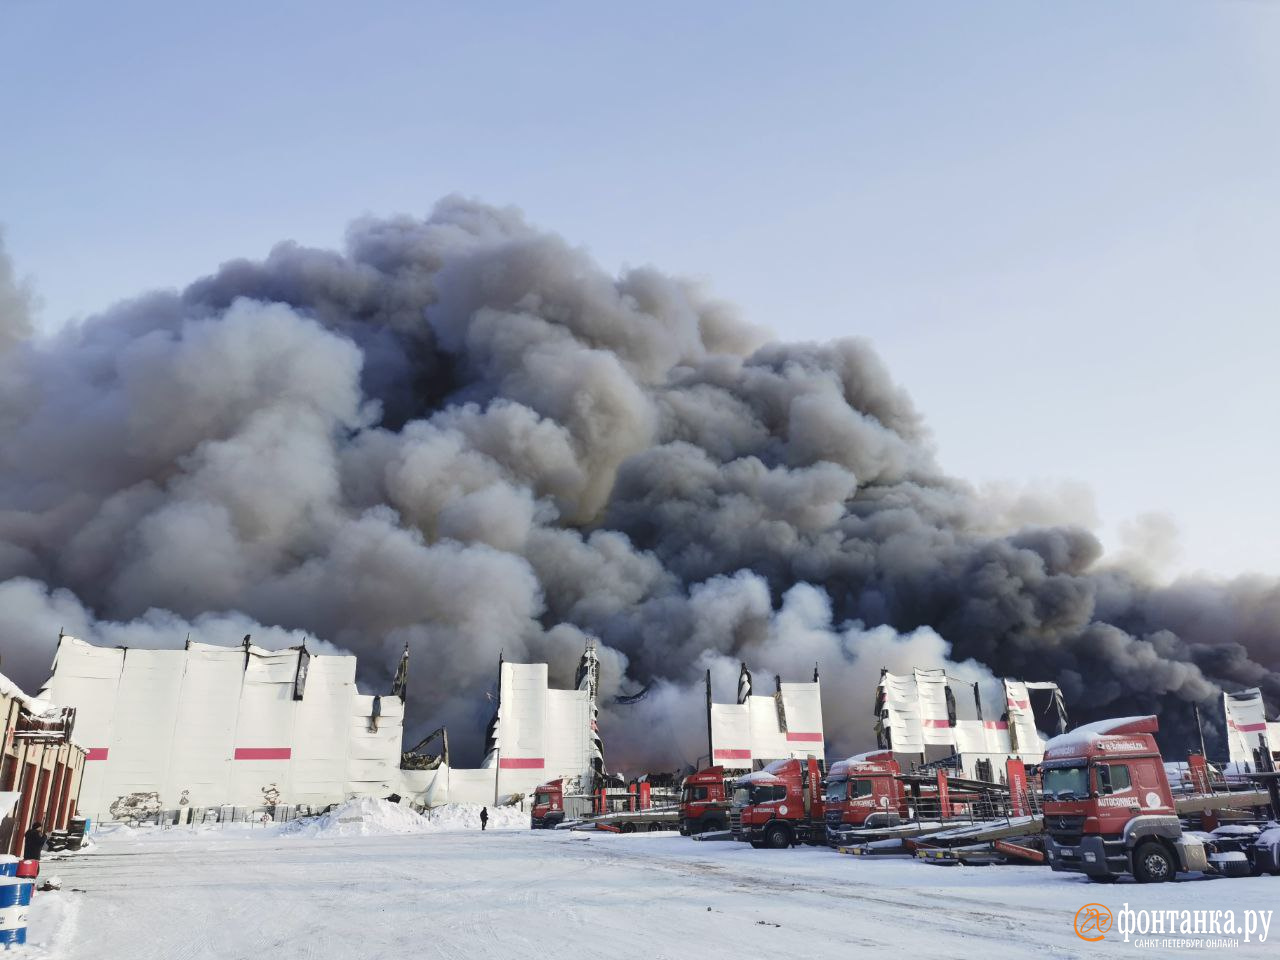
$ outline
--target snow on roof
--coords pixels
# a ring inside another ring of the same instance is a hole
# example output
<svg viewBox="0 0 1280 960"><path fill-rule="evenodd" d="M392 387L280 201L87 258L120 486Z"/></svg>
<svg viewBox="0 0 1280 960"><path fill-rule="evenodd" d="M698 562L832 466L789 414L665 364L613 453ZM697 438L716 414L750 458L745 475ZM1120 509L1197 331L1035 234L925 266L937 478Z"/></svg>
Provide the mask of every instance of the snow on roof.
<svg viewBox="0 0 1280 960"><path fill-rule="evenodd" d="M882 765L887 763L893 759L892 751L886 750L874 750L851 756L832 764L829 772L834 775L845 774L852 768L857 768L863 766Z"/></svg>
<svg viewBox="0 0 1280 960"><path fill-rule="evenodd" d="M4 675L0 673L0 695L19 700L31 714L40 717L57 713L58 708L48 701L29 696L14 682Z"/></svg>
<svg viewBox="0 0 1280 960"><path fill-rule="evenodd" d="M1158 719L1153 715L1117 718L1084 724L1069 732L1050 739L1045 746L1045 753L1065 753L1086 748L1095 743L1103 736L1153 733L1158 730Z"/></svg>
<svg viewBox="0 0 1280 960"><path fill-rule="evenodd" d="M881 749L868 751L845 758L843 762L849 764L879 762L884 762L892 759L892 751Z"/></svg>

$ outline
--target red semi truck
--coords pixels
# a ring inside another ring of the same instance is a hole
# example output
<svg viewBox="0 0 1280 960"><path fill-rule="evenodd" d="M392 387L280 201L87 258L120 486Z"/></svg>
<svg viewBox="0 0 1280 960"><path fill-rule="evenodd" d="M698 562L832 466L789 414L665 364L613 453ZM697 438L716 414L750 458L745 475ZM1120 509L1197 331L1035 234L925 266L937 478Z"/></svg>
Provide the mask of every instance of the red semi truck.
<svg viewBox="0 0 1280 960"><path fill-rule="evenodd" d="M1156 716L1146 716L1091 723L1048 742L1042 764L1046 857L1054 870L1083 873L1096 882L1112 882L1127 874L1144 883L1172 880L1179 871L1203 871L1212 869L1204 835L1185 834L1180 817L1220 810L1266 806L1270 799L1264 790L1213 793L1205 777L1201 792L1174 797L1153 735L1159 729ZM1257 850L1258 869L1274 869L1275 851ZM1203 768L1203 759L1196 754L1193 758Z"/></svg>
<svg viewBox="0 0 1280 960"><path fill-rule="evenodd" d="M566 819L565 797L562 778L538 786L535 790L531 818L531 829L554 829ZM577 810L573 819L582 815L582 810Z"/></svg>
<svg viewBox="0 0 1280 960"><path fill-rule="evenodd" d="M890 751L882 750L860 754L834 763L826 775L824 795L825 820L829 836L835 836L846 830L895 826L909 816L907 794L898 778L902 770Z"/></svg>
<svg viewBox="0 0 1280 960"><path fill-rule="evenodd" d="M729 829L729 798L730 790L727 785L729 776L723 766L713 766L698 771L686 777L682 785L679 808L679 832L686 836Z"/></svg>
<svg viewBox="0 0 1280 960"><path fill-rule="evenodd" d="M812 756L804 760L792 759L774 761L763 770L738 777L733 783L733 795L729 816L733 839L751 843L755 847L784 848L795 844L825 842L825 814L821 791L822 771L818 760Z"/></svg>

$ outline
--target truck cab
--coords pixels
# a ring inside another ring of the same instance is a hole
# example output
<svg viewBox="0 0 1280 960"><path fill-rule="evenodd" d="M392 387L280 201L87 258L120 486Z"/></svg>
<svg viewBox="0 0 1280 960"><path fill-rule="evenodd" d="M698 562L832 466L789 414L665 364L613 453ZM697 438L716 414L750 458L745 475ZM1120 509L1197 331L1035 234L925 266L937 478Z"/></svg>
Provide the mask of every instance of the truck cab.
<svg viewBox="0 0 1280 960"><path fill-rule="evenodd" d="M531 818L531 829L553 829L565 820L565 813L563 779L559 779L540 785L535 790Z"/></svg>
<svg viewBox="0 0 1280 960"><path fill-rule="evenodd" d="M825 820L829 842L837 840L840 833L850 830L895 826L906 816L906 794L899 779L900 767L890 751L883 750L855 755L832 765L824 782L824 798Z"/></svg>
<svg viewBox="0 0 1280 960"><path fill-rule="evenodd" d="M1046 856L1055 871L1081 872L1097 882L1109 882L1128 874L1142 883L1172 880L1179 870L1204 870L1207 864L1203 843L1184 837L1163 762L1153 736L1159 727L1156 716L1125 718L1088 724L1048 742L1042 764Z"/></svg>
<svg viewBox="0 0 1280 960"><path fill-rule="evenodd" d="M824 806L821 793L822 771L818 760L812 756L804 760L792 759L774 761L763 769L735 779L729 817L734 839L750 843L756 847L782 848L801 843L810 843L825 839Z"/></svg>
<svg viewBox="0 0 1280 960"><path fill-rule="evenodd" d="M682 785L679 804L679 832L686 836L729 829L729 806L725 767L713 766L695 772L686 777Z"/></svg>

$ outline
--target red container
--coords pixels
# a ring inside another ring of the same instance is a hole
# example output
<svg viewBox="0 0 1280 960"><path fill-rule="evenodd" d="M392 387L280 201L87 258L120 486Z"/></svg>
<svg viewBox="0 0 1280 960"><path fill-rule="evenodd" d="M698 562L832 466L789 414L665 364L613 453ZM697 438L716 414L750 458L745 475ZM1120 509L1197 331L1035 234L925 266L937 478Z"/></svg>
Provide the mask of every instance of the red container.
<svg viewBox="0 0 1280 960"><path fill-rule="evenodd" d="M20 861L17 867L17 876L20 878L37 878L39 873L40 860L29 859Z"/></svg>

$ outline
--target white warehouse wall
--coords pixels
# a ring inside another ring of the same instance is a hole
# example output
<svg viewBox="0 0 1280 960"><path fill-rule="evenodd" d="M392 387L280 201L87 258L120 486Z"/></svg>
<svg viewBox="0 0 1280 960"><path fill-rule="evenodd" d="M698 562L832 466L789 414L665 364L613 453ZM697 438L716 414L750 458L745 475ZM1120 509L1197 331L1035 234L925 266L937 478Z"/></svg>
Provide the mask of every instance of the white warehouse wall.
<svg viewBox="0 0 1280 960"><path fill-rule="evenodd" d="M74 738L89 750L79 811L98 820L111 819L111 804L128 795L157 793L160 809L225 805L257 807L269 802L323 806L357 795L386 795L399 789L403 706L396 696L381 697L376 731L371 718L375 698L358 694L355 683L356 660L349 656L314 656L297 649L270 651L251 646L230 648L194 643L184 650L99 648L72 637L63 637L43 696L78 708ZM299 660L308 658L302 699L294 699Z"/></svg>

